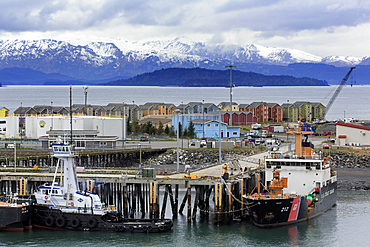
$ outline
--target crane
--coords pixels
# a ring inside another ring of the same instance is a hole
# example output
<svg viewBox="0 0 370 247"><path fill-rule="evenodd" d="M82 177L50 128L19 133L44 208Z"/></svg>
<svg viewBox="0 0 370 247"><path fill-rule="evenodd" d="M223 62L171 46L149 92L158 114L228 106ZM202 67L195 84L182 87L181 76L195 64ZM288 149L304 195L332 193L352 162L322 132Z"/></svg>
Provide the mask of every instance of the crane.
<svg viewBox="0 0 370 247"><path fill-rule="evenodd" d="M338 86L332 97L330 99L326 107L326 113L324 114L327 114L337 97L341 91L343 87L347 81L351 73L356 67L351 67L349 71Z"/></svg>

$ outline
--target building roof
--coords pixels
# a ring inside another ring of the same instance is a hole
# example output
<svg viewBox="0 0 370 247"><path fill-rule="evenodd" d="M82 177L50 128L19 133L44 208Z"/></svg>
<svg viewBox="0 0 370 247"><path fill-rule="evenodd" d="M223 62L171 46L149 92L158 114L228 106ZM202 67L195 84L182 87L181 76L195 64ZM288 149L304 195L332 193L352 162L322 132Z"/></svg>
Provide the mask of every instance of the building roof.
<svg viewBox="0 0 370 247"><path fill-rule="evenodd" d="M357 124L352 124L340 122L337 122L336 125L347 127L360 129L370 131L370 127L365 126Z"/></svg>

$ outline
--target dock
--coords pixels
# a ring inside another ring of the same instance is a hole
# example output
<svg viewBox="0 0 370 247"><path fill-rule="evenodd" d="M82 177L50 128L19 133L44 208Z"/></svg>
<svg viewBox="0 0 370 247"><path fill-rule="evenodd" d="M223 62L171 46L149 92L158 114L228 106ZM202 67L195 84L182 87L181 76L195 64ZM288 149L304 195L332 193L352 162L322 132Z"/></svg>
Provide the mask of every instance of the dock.
<svg viewBox="0 0 370 247"><path fill-rule="evenodd" d="M212 165L187 173L154 174L153 169L141 168L143 169L119 166L113 154L105 161L104 166L90 166L85 162L79 162L77 173L80 188L82 192L88 190L98 194L107 207L113 208L127 218L165 218L169 210L173 219L177 218L179 214L186 214L189 223L198 219L208 219L212 216L215 224L229 224L235 220L239 220L247 216L246 206L242 199L244 195L248 194L254 189L257 177L255 172L266 153L262 153L235 161L230 161ZM42 184L52 182L54 176L58 177L59 171L52 170L48 164L54 164L52 159L48 163L45 158L38 169L32 169L32 166L18 166L16 172L12 166L0 169L0 191L5 194L32 194ZM229 170L226 175L223 166L228 163ZM126 157L139 157L128 153Z"/></svg>

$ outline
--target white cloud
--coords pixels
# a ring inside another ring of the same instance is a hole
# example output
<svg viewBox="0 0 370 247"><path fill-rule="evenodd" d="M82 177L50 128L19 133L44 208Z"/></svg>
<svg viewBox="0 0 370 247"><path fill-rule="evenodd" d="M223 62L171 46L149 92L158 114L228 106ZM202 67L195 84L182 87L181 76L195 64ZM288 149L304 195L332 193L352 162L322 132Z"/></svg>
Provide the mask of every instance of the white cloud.
<svg viewBox="0 0 370 247"><path fill-rule="evenodd" d="M39 0L18 0L8 1L0 0L0 38L5 39L39 38L72 39L77 38L89 40L121 39L135 41L162 39L172 39L178 36L209 35L212 43L235 44L240 45L254 43L266 46L294 48L322 56L339 55L364 56L364 51L368 50L366 29L370 22L370 2L366 1L322 0L303 1L295 0L238 0L234 1L220 0L211 1L201 0L184 1L180 0L159 0L155 1L139 0L132 1L122 0L55 0L51 1ZM350 38L355 36L357 40Z"/></svg>

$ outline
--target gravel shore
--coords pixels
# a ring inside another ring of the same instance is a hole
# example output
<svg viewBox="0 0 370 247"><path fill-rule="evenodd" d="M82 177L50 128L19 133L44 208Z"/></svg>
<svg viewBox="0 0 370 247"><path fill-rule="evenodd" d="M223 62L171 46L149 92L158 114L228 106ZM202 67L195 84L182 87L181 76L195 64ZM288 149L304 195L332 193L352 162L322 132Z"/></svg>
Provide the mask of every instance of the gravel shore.
<svg viewBox="0 0 370 247"><path fill-rule="evenodd" d="M369 190L370 188L370 168L359 168L355 167L353 168L341 167L337 167L333 169L337 172L338 180L338 189L343 190Z"/></svg>

